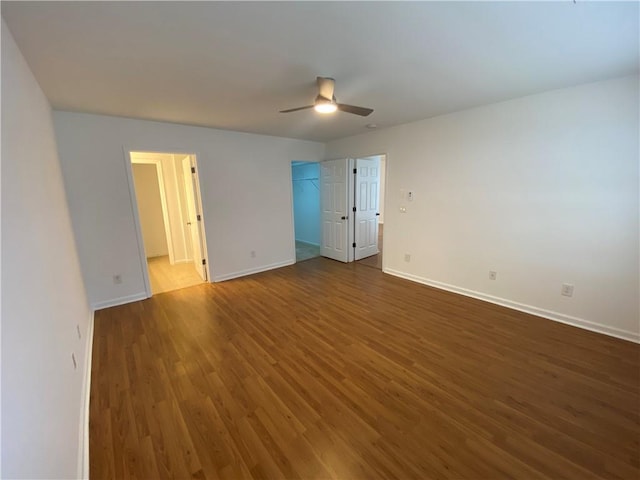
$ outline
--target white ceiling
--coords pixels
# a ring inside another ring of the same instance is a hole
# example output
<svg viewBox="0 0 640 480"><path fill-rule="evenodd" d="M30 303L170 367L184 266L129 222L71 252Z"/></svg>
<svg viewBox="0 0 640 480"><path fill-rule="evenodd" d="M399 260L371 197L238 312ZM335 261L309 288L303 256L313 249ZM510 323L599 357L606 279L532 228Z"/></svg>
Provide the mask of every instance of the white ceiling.
<svg viewBox="0 0 640 480"><path fill-rule="evenodd" d="M365 124L374 123L381 128L524 95L637 72L639 68L639 3L590 3L566 1L554 3L370 2L159 2L2 2L2 14L53 108L156 120L321 141L325 141L366 131ZM311 104L315 95L315 76L334 76L338 102L375 108L374 113L366 118L344 113L323 116L310 110L286 114L277 113L282 109Z"/></svg>

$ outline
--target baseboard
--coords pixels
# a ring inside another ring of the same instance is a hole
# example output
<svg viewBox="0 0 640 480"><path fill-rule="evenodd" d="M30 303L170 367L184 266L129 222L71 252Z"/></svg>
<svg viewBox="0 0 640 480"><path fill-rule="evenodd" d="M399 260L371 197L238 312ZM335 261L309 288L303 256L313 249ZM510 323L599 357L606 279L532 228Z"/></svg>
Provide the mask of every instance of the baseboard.
<svg viewBox="0 0 640 480"><path fill-rule="evenodd" d="M214 276L213 282L219 282L241 277L258 273L278 268L295 264L295 260L287 260L287 261L266 265L258 267L251 269L244 270L222 275Z"/></svg>
<svg viewBox="0 0 640 480"><path fill-rule="evenodd" d="M90 402L91 378L92 357L94 324L95 313L92 311L89 321L88 327L86 333L86 340L84 370L82 407L81 412L80 438L79 443L80 449L78 457L78 461L77 478L84 479L89 479L89 424Z"/></svg>
<svg viewBox="0 0 640 480"><path fill-rule="evenodd" d="M320 245L319 243L309 242L305 240L295 239L296 242L304 243L305 244L314 246L319 247L320 247Z"/></svg>
<svg viewBox="0 0 640 480"><path fill-rule="evenodd" d="M640 343L640 334L635 332L620 329L552 311L489 295L479 292L436 281L392 269L386 268L382 272L398 277L440 289L481 300L555 321L591 331L633 342Z"/></svg>
<svg viewBox="0 0 640 480"><path fill-rule="evenodd" d="M146 292L141 292L135 294L116 298L114 299L101 302L98 302L91 304L91 307L94 311L110 307L121 305L132 302L142 300L149 298Z"/></svg>

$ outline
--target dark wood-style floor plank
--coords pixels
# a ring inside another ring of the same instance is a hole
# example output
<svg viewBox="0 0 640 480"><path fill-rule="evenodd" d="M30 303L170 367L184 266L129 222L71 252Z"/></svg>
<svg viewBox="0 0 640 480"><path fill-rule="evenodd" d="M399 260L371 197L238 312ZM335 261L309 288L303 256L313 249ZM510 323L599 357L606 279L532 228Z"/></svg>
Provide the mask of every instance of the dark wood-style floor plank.
<svg viewBox="0 0 640 480"><path fill-rule="evenodd" d="M640 478L640 346L382 274L379 270L356 264L347 265L320 258L277 270L217 284L204 284L155 296L147 300L96 312L90 411L90 474L92 479L131 478L302 478L306 479L441 478Z"/></svg>

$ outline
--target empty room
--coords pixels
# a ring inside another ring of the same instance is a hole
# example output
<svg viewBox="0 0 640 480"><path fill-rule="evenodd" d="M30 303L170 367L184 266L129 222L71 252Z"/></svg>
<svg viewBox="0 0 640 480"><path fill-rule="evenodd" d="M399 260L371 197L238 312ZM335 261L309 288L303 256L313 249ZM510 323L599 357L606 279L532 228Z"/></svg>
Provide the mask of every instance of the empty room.
<svg viewBox="0 0 640 480"><path fill-rule="evenodd" d="M1 2L1 477L9 479L383 479L639 479L640 475L640 3L577 1L545 2Z"/></svg>

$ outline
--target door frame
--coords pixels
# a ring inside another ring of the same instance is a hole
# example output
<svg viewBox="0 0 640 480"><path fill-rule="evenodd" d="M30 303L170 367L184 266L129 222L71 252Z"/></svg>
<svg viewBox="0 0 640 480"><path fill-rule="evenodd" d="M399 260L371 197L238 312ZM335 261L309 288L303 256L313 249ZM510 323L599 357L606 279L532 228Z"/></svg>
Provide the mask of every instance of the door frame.
<svg viewBox="0 0 640 480"><path fill-rule="evenodd" d="M163 149L126 146L123 147L123 157L126 177L129 189L130 204L134 221L134 226L138 249L140 266L144 283L146 298L152 297L151 286L141 226L133 176L131 152L145 152L155 154L192 155L196 169L196 184L199 208L202 213L203 255L206 261L206 273L208 282L212 282L211 269L211 265L208 254L205 225L205 218L204 211L202 207L202 199L199 176L198 158L200 154L196 151L189 149L172 148L168 149Z"/></svg>
<svg viewBox="0 0 640 480"><path fill-rule="evenodd" d="M290 203L291 207L290 211L291 225L291 233L290 238L292 239L291 252L291 264L297 263L296 249L295 238L295 224L294 203L293 178L292 161L288 161L288 170L290 193Z"/></svg>
<svg viewBox="0 0 640 480"><path fill-rule="evenodd" d="M352 246L355 241L355 212L352 211L355 206L355 175L353 172L355 168L355 157L348 158L347 172L348 176L347 180L348 186L347 198L348 204L347 212L348 218L348 262L355 262L355 248Z"/></svg>

